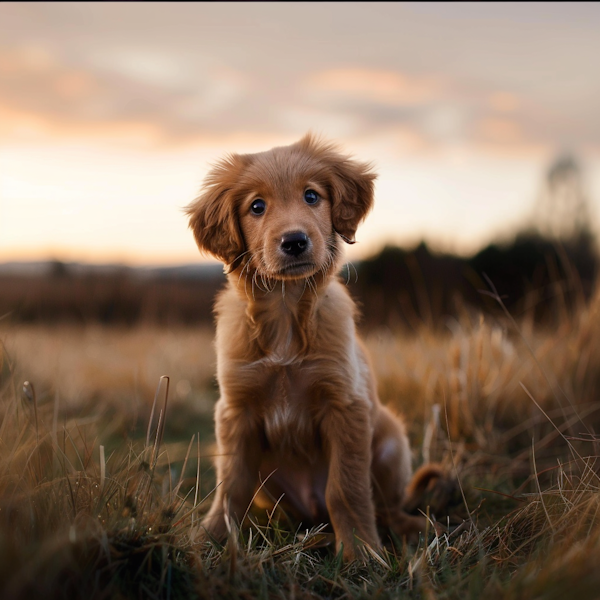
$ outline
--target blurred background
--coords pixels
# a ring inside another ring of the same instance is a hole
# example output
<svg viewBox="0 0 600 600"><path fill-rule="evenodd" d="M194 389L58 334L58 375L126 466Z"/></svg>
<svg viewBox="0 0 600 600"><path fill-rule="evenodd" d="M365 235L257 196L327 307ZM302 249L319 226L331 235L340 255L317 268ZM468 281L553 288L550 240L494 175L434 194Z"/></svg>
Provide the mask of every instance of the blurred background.
<svg viewBox="0 0 600 600"><path fill-rule="evenodd" d="M460 315L503 310L488 293L496 291L513 315L551 325L560 311L573 311L592 294L596 273L596 239L600 206L600 86L596 57L600 55L600 5L591 3L8 3L0 5L0 324L5 344L27 375L66 400L147 397L161 374L172 373L177 395L187 401L200 388L214 396L211 305L224 278L220 264L199 255L182 209L194 198L210 165L228 152L254 152L293 142L310 130L336 142L359 160L371 161L379 174L375 209L362 226L342 274L363 309L363 330L416 333L426 326L447 333ZM196 394L197 403L206 406L206 397Z"/></svg>

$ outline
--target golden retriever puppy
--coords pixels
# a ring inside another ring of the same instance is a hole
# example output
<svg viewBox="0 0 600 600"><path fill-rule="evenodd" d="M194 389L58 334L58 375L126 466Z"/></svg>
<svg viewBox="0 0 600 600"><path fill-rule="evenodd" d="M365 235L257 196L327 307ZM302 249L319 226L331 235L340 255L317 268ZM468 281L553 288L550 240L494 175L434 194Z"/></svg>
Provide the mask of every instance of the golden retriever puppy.
<svg viewBox="0 0 600 600"><path fill-rule="evenodd" d="M227 520L240 523L253 501L268 503L283 496L283 506L307 526L326 522L332 525L338 551L343 548L343 559L352 560L363 543L378 549L380 542L378 530L390 529L400 536L426 530L426 518L408 515L402 508L411 476L410 448L403 423L379 402L372 370L355 326L356 308L347 290L337 277L343 241L352 244L357 227L373 205L375 175L369 166L347 158L333 146L308 135L295 144L255 154L232 154L214 167L207 176L202 194L186 209L198 247L224 261L229 282L218 297L216 341L220 395L215 415L217 445L216 474L218 486L210 509L201 524L203 535L222 540L227 536ZM434 470L422 472L415 489L437 474Z"/></svg>

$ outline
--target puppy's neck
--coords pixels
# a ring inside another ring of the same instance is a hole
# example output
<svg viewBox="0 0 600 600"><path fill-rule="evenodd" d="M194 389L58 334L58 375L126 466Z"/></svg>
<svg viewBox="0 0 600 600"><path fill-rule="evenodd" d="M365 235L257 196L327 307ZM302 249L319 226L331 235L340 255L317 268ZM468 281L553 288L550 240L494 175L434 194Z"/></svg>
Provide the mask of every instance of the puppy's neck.
<svg viewBox="0 0 600 600"><path fill-rule="evenodd" d="M229 277L230 284L236 288L238 295L246 304L246 320L255 349L262 360L279 365L291 364L302 359L309 351L317 330L317 308L325 292L328 279L321 276L315 276L308 279L288 280L263 280L259 277L254 277L250 281L241 279L233 273Z"/></svg>

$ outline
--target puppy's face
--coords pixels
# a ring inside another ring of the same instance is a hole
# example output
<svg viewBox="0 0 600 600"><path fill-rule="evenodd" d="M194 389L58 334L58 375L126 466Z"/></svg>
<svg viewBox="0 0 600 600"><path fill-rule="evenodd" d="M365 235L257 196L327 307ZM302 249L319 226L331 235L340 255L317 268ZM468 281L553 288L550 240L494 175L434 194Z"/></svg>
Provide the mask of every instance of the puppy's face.
<svg viewBox="0 0 600 600"><path fill-rule="evenodd" d="M256 154L234 155L219 164L209 173L203 194L188 209L191 225L200 249L208 251L220 258L234 270L242 265L270 279L286 280L306 278L320 271L326 274L337 265L340 238L351 243L357 226L372 205L374 176L368 165L357 163L339 154L335 148L307 136L298 143Z"/></svg>
<svg viewBox="0 0 600 600"><path fill-rule="evenodd" d="M272 279L291 279L307 277L320 270L327 271L335 264L338 254L338 240L332 224L332 205L327 177L327 171L320 162L307 154L292 151L288 148L278 148L256 156L239 182L243 197L238 209L241 230L250 259L250 265L262 275Z"/></svg>

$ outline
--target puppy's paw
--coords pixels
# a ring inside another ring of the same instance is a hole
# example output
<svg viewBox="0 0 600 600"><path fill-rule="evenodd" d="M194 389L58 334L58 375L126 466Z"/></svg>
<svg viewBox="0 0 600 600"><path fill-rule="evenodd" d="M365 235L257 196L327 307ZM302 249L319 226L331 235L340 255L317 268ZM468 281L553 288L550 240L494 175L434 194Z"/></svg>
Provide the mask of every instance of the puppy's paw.
<svg viewBox="0 0 600 600"><path fill-rule="evenodd" d="M380 549L380 545L374 546L363 541L355 537L354 543L346 545L341 543L338 547L338 553L341 551L343 563L349 564L347 563L357 562L358 564L365 565L374 559L380 561L382 560L378 552Z"/></svg>
<svg viewBox="0 0 600 600"><path fill-rule="evenodd" d="M200 524L191 531L190 536L191 541L195 544L204 544L209 542L222 544L227 540L228 532L223 516L215 516L213 517L207 516Z"/></svg>

